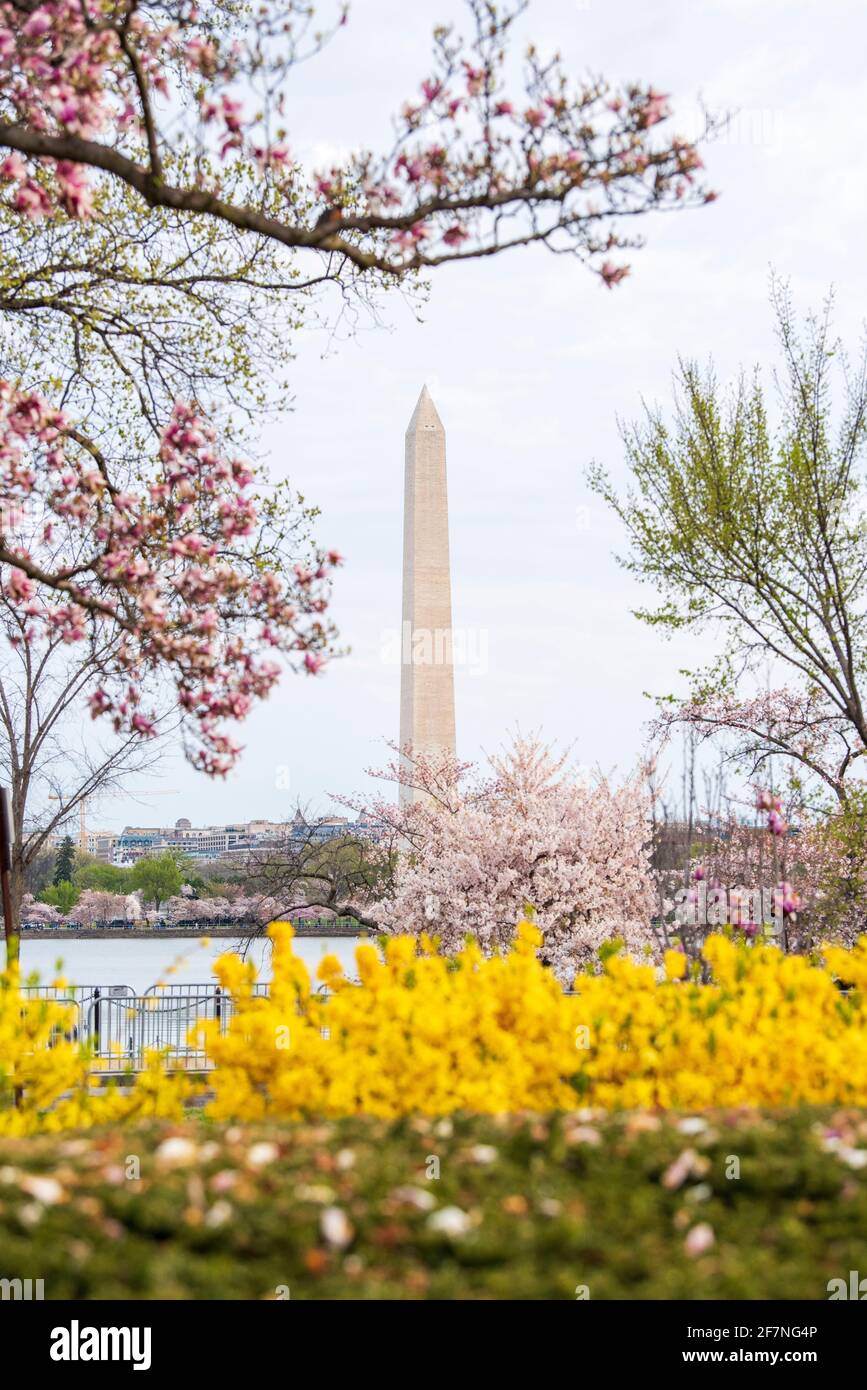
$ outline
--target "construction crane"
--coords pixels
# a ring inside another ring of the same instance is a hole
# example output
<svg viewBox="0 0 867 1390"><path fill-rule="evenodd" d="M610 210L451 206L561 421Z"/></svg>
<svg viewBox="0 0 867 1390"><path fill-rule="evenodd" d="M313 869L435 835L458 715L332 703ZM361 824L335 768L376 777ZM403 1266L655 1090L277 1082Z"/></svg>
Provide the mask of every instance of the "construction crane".
<svg viewBox="0 0 867 1390"><path fill-rule="evenodd" d="M87 853L86 809L88 798L84 797L79 801L79 851ZM128 795L135 797L171 795L178 794L178 789L159 789L155 790L145 790L131 791ZM62 795L54 794L49 794L48 799L56 801L63 801Z"/></svg>

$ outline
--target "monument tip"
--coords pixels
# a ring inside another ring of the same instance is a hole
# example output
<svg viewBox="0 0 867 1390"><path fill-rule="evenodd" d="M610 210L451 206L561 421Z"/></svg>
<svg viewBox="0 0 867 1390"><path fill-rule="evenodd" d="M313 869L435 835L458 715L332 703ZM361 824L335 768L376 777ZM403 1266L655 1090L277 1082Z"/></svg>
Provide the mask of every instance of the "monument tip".
<svg viewBox="0 0 867 1390"><path fill-rule="evenodd" d="M426 384L424 384L419 395L414 411L407 428L407 433L412 433L419 429L444 428Z"/></svg>

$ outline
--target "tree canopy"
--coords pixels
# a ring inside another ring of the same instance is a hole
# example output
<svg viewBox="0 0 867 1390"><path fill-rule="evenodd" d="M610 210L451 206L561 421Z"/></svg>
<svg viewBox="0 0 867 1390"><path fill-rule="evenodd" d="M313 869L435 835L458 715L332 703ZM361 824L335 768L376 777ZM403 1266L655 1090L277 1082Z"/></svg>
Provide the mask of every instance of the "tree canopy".
<svg viewBox="0 0 867 1390"><path fill-rule="evenodd" d="M130 883L133 891L140 890L145 903L153 903L156 910L171 897L178 894L183 884L183 876L177 857L170 852L166 852L158 856L141 858L133 867L130 874Z"/></svg>
<svg viewBox="0 0 867 1390"><path fill-rule="evenodd" d="M859 776L867 741L864 686L867 679L867 496L864 461L867 438L867 351L852 365L832 333L830 304L799 331L786 288L775 283L773 298L783 365L777 418L761 374L743 375L729 391L720 387L712 369L681 363L671 420L654 408L622 433L632 486L621 496L603 469L592 470L592 484L610 502L626 528L630 551L621 559L628 570L655 590L659 601L638 611L637 617L665 632L712 630L719 636L718 657L710 669L693 673L690 701L668 700L661 726L685 719L706 734L724 732L734 738L734 754L755 776L775 754L787 759L796 776L845 797L847 778ZM833 400L832 371L840 367L842 398Z"/></svg>

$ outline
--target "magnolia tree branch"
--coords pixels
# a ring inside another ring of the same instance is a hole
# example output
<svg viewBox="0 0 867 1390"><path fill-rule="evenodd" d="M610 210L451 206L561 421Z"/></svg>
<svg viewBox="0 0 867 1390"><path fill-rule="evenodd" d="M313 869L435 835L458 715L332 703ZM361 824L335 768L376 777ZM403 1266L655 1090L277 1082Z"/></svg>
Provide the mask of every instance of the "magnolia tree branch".
<svg viewBox="0 0 867 1390"><path fill-rule="evenodd" d="M87 643L97 621L118 637L88 698L93 717L107 717L115 729L148 738L155 732L155 718L142 707L142 676L150 672L173 684L186 731L195 739L194 760L211 774L228 772L240 751L221 726L225 720L240 720L273 686L281 670L274 659L280 652L315 675L330 648L331 630L322 619L328 603L328 575L341 558L336 554L292 555L294 512L287 515L279 497L263 498L252 491L256 472L239 459L226 459L217 452L213 429L189 407L177 405L150 470L142 468L138 489L120 492L107 481L99 449L69 450L80 434L40 398L0 383L0 466L7 513L0 521L0 582L4 596L17 603L27 622L21 638L26 644L42 633L58 635L67 644Z"/></svg>
<svg viewBox="0 0 867 1390"><path fill-rule="evenodd" d="M605 258L615 249L635 244L616 228L652 210L696 205L715 196L695 181L702 164L694 142L678 136L655 137L670 115L666 96L650 86L617 88L599 79L570 84L556 60L545 62L531 46L526 53L523 91L512 95L507 74L515 22L525 5L503 9L485 0L468 0L473 35L464 43L450 27L436 30L432 68L395 120L392 147L380 156L365 151L325 170L306 170L291 156L283 114L285 77L305 54L299 36L311 22L309 5L264 3L254 14L233 14L222 4L223 32L189 5L153 5L117 0L96 7L70 0L26 10L9 0L0 13L19 17L0 59L0 80L6 72L6 102L0 104L0 144L12 152L0 170L11 186L13 203L25 216L48 217L59 204L74 216L89 216L92 194L86 171L96 171L132 189L148 206L212 218L299 252L335 252L361 272L396 277L534 242L571 251L592 265L610 287L629 270ZM219 167L231 160L250 169L246 193L227 196ZM189 171L185 180L166 172L169 149L175 168ZM46 87L36 85L48 62L54 75Z"/></svg>

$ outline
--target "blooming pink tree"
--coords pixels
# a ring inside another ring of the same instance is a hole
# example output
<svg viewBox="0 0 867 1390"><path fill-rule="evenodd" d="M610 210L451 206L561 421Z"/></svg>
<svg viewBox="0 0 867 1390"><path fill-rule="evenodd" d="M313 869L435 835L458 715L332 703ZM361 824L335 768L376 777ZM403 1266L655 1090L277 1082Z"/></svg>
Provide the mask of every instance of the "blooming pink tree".
<svg viewBox="0 0 867 1390"><path fill-rule="evenodd" d="M169 922L188 921L203 923L214 920L222 915L221 909L226 900L215 898L193 898L180 893L169 898L163 906L162 914Z"/></svg>
<svg viewBox="0 0 867 1390"><path fill-rule="evenodd" d="M48 926L57 925L62 919L62 915L56 907L35 899L32 894L26 894L22 897L20 911L22 920L30 923Z"/></svg>
<svg viewBox="0 0 867 1390"><path fill-rule="evenodd" d="M727 801L725 807L700 815L692 829L689 869L657 869L657 880L661 891L665 933L675 933L698 958L704 936L724 921L748 939L764 940L769 909L774 918L773 941L785 951L815 950L828 940L852 946L867 927L867 804L852 786L844 806L815 809L790 789L785 798L765 788L756 788L754 817L747 802ZM676 907L685 908L689 931L678 932ZM759 902L764 916L756 915Z"/></svg>
<svg viewBox="0 0 867 1390"><path fill-rule="evenodd" d="M21 641L46 632L71 645L116 630L121 638L88 696L92 717L108 717L116 731L152 737L156 715L142 703L142 681L149 672L172 684L192 745L191 758L208 773L226 773L240 751L225 731L225 721L242 721L255 701L267 695L280 675L279 653L312 673L321 667L331 634L322 618L327 605L327 576L340 557L313 551L299 564L293 554L294 535L278 504L255 494L256 472L240 459L227 459L215 448L213 428L189 406L177 405L153 459L143 466L137 484L123 490L114 484L96 449L80 447L78 430L40 398L0 382L0 485L7 512L0 545L2 590L30 619Z"/></svg>
<svg viewBox="0 0 867 1390"><path fill-rule="evenodd" d="M126 920L127 912L127 900L126 895L96 890L85 890L70 915L71 920L82 925L98 925L117 920Z"/></svg>
<svg viewBox="0 0 867 1390"><path fill-rule="evenodd" d="M266 926L283 915L285 906L279 898L267 894L251 899L241 905L235 904L235 911L242 920L252 920ZM300 913L296 915L300 919L304 914Z"/></svg>
<svg viewBox="0 0 867 1390"><path fill-rule="evenodd" d="M813 946L830 939L852 946L867 930L867 798L862 784L859 788L850 787L844 804L829 814L803 818L790 850L792 889L796 891L804 910L798 914L806 945Z"/></svg>
<svg viewBox="0 0 867 1390"><path fill-rule="evenodd" d="M272 896L238 894L230 899L223 896L193 898L181 895L171 897L164 906L163 914L170 922L191 921L204 926L212 922L266 925L280 915L282 903Z"/></svg>
<svg viewBox="0 0 867 1390"><path fill-rule="evenodd" d="M414 789L415 800L400 807L381 799L368 809L392 833L382 852L390 855L399 846L387 892L367 911L388 931L426 932L439 938L443 950L454 951L470 933L491 953L510 943L518 919L530 912L543 935L542 957L567 984L607 939L620 938L637 954L652 946L651 920L655 902L649 862L650 828L646 795L638 777L614 788L605 778L586 779L571 773L565 760L537 740L518 737L505 753L490 760L491 776L484 780L450 757L413 756L410 748L382 775Z"/></svg>
<svg viewBox="0 0 867 1390"><path fill-rule="evenodd" d="M125 907L123 915L125 921L132 923L142 920L144 913L142 899L140 891L125 894Z"/></svg>
<svg viewBox="0 0 867 1390"><path fill-rule="evenodd" d="M213 217L302 253L338 256L357 273L397 275L532 242L572 251L613 287L629 272L610 255L636 242L621 229L644 211L706 202L714 196L696 183L701 160L693 142L673 135L656 138L670 114L667 96L650 85L611 86L601 79L572 85L555 62L528 49L523 90L513 91L507 72L514 23L525 4L501 7L490 0L469 0L471 38L464 43L452 28L436 29L433 63L396 119L393 143L383 156L364 152L322 169L306 169L293 152L285 120L285 80L292 68L321 48L347 18L340 8L331 31L314 31L308 0L269 0L249 11L218 0L202 9L191 0L45 0L5 0L0 6L0 86L4 99L0 145L10 151L0 166L13 206L25 217L89 216L96 172L130 187L148 205ZM255 171L240 185L225 178L226 165Z"/></svg>

